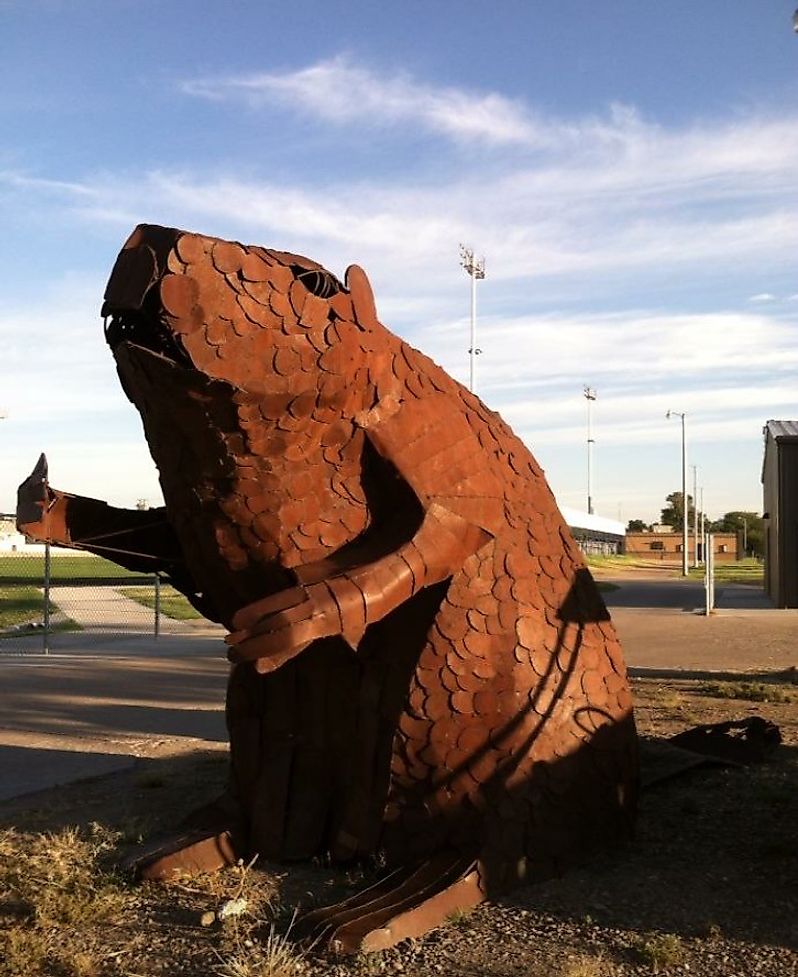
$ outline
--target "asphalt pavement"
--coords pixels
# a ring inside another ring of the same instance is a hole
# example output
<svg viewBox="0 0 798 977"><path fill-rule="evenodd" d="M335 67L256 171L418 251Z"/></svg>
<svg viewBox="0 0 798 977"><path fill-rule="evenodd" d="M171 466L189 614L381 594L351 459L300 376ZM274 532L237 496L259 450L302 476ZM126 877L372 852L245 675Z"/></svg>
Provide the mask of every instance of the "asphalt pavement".
<svg viewBox="0 0 798 977"><path fill-rule="evenodd" d="M633 675L679 675L687 677L711 673L733 675L778 675L798 666L798 609L775 609L761 588L748 585L723 584L716 587L715 610L708 617L705 613L706 600L703 582L676 577L673 571L654 571L648 575L639 572L622 574L600 573L599 580L617 587L603 594L621 640L626 661Z"/></svg>
<svg viewBox="0 0 798 977"><path fill-rule="evenodd" d="M84 632L57 635L53 653L0 654L2 705L0 716L0 801L85 777L102 775L135 763L138 757L165 756L200 749L227 749L223 708L228 666L219 628L198 628L186 635L89 636ZM719 587L717 613L704 616L704 590L699 581L686 581L660 572L654 575L601 576L618 588L604 593L617 628L631 672L638 675L779 674L798 665L798 611L772 609L756 587Z"/></svg>
<svg viewBox="0 0 798 977"><path fill-rule="evenodd" d="M132 765L138 757L165 756L198 749L225 749L227 741L223 710L228 667L220 635L213 630L206 634L123 637L88 640L82 633L58 635L57 650L48 655L33 653L0 655L0 681L2 689L2 713L0 717L0 800L90 776L105 774Z"/></svg>

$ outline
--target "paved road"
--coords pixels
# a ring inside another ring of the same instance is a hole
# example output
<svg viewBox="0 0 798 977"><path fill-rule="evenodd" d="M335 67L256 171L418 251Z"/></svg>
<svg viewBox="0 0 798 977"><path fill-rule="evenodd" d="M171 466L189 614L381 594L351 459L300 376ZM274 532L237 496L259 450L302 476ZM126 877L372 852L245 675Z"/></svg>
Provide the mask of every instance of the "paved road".
<svg viewBox="0 0 798 977"><path fill-rule="evenodd" d="M604 596L621 639L627 663L636 674L675 672L685 675L711 672L776 674L798 666L798 610L775 610L759 588L742 585L718 586L716 593L716 612L708 617L702 612L705 605L703 584L659 572L653 574L601 575L601 580L615 584L619 589L605 592Z"/></svg>
<svg viewBox="0 0 798 977"><path fill-rule="evenodd" d="M696 581L661 576L605 578L619 589L604 592L605 601L610 608L668 608L691 612L705 607L705 592L702 582Z"/></svg>
<svg viewBox="0 0 798 977"><path fill-rule="evenodd" d="M88 638L85 632L59 635L55 654L0 655L0 799L128 766L138 757L168 755L201 748L226 749L223 707L228 668L218 630L182 635ZM774 673L798 665L798 612L740 607L757 593L749 588L741 595L727 587L728 605L710 618L694 610L704 605L702 584L660 575L649 578L635 577L613 578L619 589L605 593L631 669L642 674L669 670L687 676L708 671Z"/></svg>
<svg viewBox="0 0 798 977"><path fill-rule="evenodd" d="M0 800L60 783L129 766L137 756L168 755L199 748L225 748L227 742L223 710L228 667L222 643L217 635L108 638L100 645L75 634L65 636L59 651L52 654L0 655L0 687L3 691L0 718Z"/></svg>

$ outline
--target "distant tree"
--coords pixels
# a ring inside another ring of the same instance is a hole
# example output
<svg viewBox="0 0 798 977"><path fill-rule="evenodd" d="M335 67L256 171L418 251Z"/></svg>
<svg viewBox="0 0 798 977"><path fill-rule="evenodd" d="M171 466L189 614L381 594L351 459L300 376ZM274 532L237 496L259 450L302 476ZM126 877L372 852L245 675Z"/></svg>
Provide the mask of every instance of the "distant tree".
<svg viewBox="0 0 798 977"><path fill-rule="evenodd" d="M650 530L650 525L645 523L642 519L629 519L626 529L627 532L642 532Z"/></svg>
<svg viewBox="0 0 798 977"><path fill-rule="evenodd" d="M682 527L684 507L683 496L682 492L677 491L669 494L666 498L666 507L661 510L661 523L678 529ZM687 498L688 502L688 522L691 527L693 525L694 507L692 496L688 494Z"/></svg>
<svg viewBox="0 0 798 977"><path fill-rule="evenodd" d="M760 558L764 556L765 530L763 518L755 512L735 510L727 513L720 519L712 523L709 532L732 532L741 534L746 548L746 553Z"/></svg>

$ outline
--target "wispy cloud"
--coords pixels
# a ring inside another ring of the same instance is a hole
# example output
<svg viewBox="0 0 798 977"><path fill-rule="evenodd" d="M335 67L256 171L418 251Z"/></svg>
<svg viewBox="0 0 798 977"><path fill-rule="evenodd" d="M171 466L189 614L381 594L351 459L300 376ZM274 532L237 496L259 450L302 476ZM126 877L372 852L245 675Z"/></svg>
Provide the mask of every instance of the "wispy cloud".
<svg viewBox="0 0 798 977"><path fill-rule="evenodd" d="M499 145L514 144L549 146L560 134L520 103L496 93L477 93L449 87L437 88L417 82L405 73L386 76L354 64L348 58L341 56L299 70L186 80L180 86L186 94L217 100L242 98L257 108L269 102L286 105L336 124L354 123L369 128L401 124L421 124L429 130L462 140L479 140Z"/></svg>
<svg viewBox="0 0 798 977"><path fill-rule="evenodd" d="M435 163L406 174L399 166L367 178L334 167L322 185L290 166L196 166L189 160L155 169L85 174L67 181L54 172L0 171L4 199L22 215L47 213L47 226L90 225L108 240L111 255L136 221L154 221L307 253L340 273L352 260L363 264L372 276L383 320L463 380L467 374L467 288L457 261L457 242L471 243L488 258L488 279L480 288L479 392L551 459L554 487L574 479L556 466L583 437L581 387L585 381L599 386L603 444L636 445L677 437L661 416L670 407L689 411L694 436L758 451L762 417L794 414L787 375L798 368L793 329L785 315L796 297L773 274L798 248L794 173L798 170L798 114L769 119L753 113L667 126L644 118L631 107L609 106L603 116L553 117L498 93L429 85L405 74L380 73L340 57L291 71L185 81L186 96L249 102L254 111L291 108L278 122L289 133L296 113L325 122L313 132L320 145L339 145L344 129L381 128L401 146L406 135L433 134L435 140L414 139L415 150ZM122 403L95 319L107 267L93 283L2 314L0 333L28 339L40 352L33 381L28 353L5 359L4 406L33 421L53 408L35 391L59 387L61 412L116 411ZM463 165L462 148L478 142L489 165L478 176ZM702 313L691 312L687 295L700 295ZM242 118L251 140L252 117Z"/></svg>
<svg viewBox="0 0 798 977"><path fill-rule="evenodd" d="M393 126L399 136L424 130L457 140L476 138L494 149L489 173L476 176L458 159L436 151L436 167L405 178L400 171L388 176L351 181L344 170L320 183L246 175L229 164L213 171L172 167L147 172L103 174L72 182L0 172L0 180L21 195L64 201L64 206L85 219L125 226L137 219L188 224L216 233L311 250L338 270L352 260L364 261L382 286L400 266L419 292L440 288L458 240L471 241L489 255L491 280L537 280L546 276L660 273L667 268L687 269L694 277L702 267L785 262L798 245L794 174L798 168L798 115L775 119L749 115L669 127L642 118L632 107L610 106L603 117L543 117L533 106L494 93L428 85L406 75L379 73L340 57L296 70L184 81L183 92L210 99L247 99L257 110L270 102L300 110L341 127Z"/></svg>
<svg viewBox="0 0 798 977"><path fill-rule="evenodd" d="M643 118L632 105L611 104L604 114L565 118L544 113L523 101L495 93L422 83L406 73L379 73L341 56L294 70L187 79L179 85L184 94L214 100L244 101L254 108L287 107L335 125L363 130L393 127L403 134L415 134L419 128L461 142L478 141L501 150L539 151L534 168L521 167L504 188L519 194L565 192L571 197L639 192L669 196L679 190L700 195L705 200L734 197L744 185L749 193L760 194L779 189L794 193L793 171L798 157L798 124L796 118L763 119L742 117L669 128Z"/></svg>

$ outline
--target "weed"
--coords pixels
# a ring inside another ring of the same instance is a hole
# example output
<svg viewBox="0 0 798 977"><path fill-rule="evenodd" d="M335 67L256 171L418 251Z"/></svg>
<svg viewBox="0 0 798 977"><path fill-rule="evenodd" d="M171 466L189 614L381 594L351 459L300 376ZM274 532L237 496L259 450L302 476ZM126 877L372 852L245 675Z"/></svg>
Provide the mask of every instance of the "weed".
<svg viewBox="0 0 798 977"><path fill-rule="evenodd" d="M788 703L794 701L794 692L778 685L767 683L743 682L717 682L715 683L705 683L699 686L698 691L702 694L710 697L772 703Z"/></svg>
<svg viewBox="0 0 798 977"><path fill-rule="evenodd" d="M49 956L48 938L42 932L28 927L14 926L0 932L0 954L5 968L3 973L11 977L30 977L43 971Z"/></svg>
<svg viewBox="0 0 798 977"><path fill-rule="evenodd" d="M657 692L656 697L657 705L664 709L671 710L679 710L685 707L687 702L683 694L672 689L665 688Z"/></svg>
<svg viewBox="0 0 798 977"><path fill-rule="evenodd" d="M247 865L241 859L236 865L224 870L205 874L191 875L173 883L189 893L210 896L220 904L240 901L247 906L244 916L230 915L223 920L224 933L234 945L243 930L250 930L262 916L273 918L279 910L279 888L280 876L251 871L257 858L253 858ZM219 917L219 911L212 913L215 918Z"/></svg>
<svg viewBox="0 0 798 977"><path fill-rule="evenodd" d="M559 977L602 977L606 972L603 958L600 954L596 956L581 955L574 959L570 959L564 963L559 973Z"/></svg>
<svg viewBox="0 0 798 977"><path fill-rule="evenodd" d="M651 968L654 973L659 973L661 968L665 968L679 964L684 959L685 950L681 940L677 935L668 933L650 933L636 937L632 947L640 960Z"/></svg>
<svg viewBox="0 0 798 977"><path fill-rule="evenodd" d="M225 959L220 955L220 967L214 972L220 977L293 977L306 972L306 952L291 941L290 934L291 926L285 934L279 933L271 923L264 937L256 940L248 937L239 941L231 955Z"/></svg>
<svg viewBox="0 0 798 977"><path fill-rule="evenodd" d="M459 908L454 910L446 916L446 923L450 926L457 929L464 929L468 927L470 923L469 918L471 914L470 910Z"/></svg>

